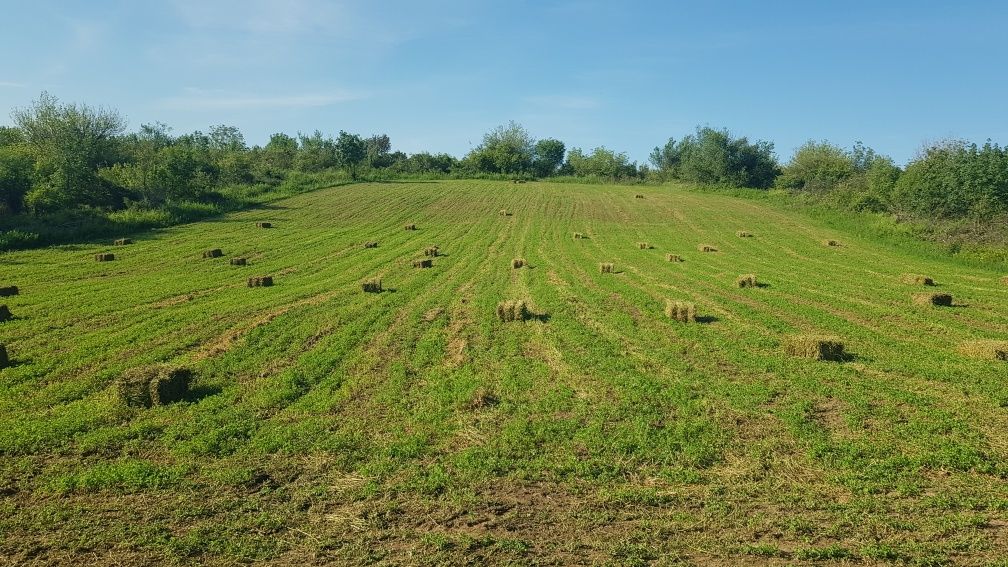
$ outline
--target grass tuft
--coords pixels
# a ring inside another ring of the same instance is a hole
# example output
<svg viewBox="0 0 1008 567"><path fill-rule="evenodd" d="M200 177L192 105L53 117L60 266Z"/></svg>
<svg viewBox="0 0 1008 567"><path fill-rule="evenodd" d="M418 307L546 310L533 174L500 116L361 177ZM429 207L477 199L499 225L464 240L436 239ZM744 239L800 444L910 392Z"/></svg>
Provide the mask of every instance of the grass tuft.
<svg viewBox="0 0 1008 567"><path fill-rule="evenodd" d="M784 341L783 346L786 354L793 356L817 360L838 361L843 360L846 356L844 343L836 337L812 335L798 335L787 337Z"/></svg>
<svg viewBox="0 0 1008 567"><path fill-rule="evenodd" d="M696 308L694 303L675 300L666 300L665 307L665 315L670 318L679 322L690 323L696 322Z"/></svg>
<svg viewBox="0 0 1008 567"><path fill-rule="evenodd" d="M469 402L468 407L472 410L482 409L496 405L499 403L499 398L489 389L485 387L479 387L474 392Z"/></svg>
<svg viewBox="0 0 1008 567"><path fill-rule="evenodd" d="M1008 341L988 340L966 342L960 345L959 350L961 353L971 357L1003 361L1008 361Z"/></svg>
<svg viewBox="0 0 1008 567"><path fill-rule="evenodd" d="M947 306L952 306L953 302L953 298L952 295L945 293L935 293L924 293L914 294L912 299L915 305Z"/></svg>

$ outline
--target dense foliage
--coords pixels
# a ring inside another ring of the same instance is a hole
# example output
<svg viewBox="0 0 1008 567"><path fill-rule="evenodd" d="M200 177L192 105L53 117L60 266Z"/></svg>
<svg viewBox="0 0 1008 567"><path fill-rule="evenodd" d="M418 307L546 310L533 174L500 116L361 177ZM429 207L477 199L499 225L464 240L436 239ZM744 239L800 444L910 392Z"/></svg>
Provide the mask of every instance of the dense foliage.
<svg viewBox="0 0 1008 567"><path fill-rule="evenodd" d="M687 136L677 143L671 137L663 147L655 147L650 156L650 162L663 177L704 184L718 184L757 188L766 188L772 185L777 174L778 169L771 142L759 141L752 143L745 137L734 137L726 130L718 130L708 127L697 128L695 133Z"/></svg>

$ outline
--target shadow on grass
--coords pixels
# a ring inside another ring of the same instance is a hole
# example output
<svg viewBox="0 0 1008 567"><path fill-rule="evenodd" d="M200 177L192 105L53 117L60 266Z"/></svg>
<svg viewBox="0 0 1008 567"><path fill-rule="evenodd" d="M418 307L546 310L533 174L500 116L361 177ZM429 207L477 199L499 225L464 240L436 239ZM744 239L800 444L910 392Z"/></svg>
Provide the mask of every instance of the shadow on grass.
<svg viewBox="0 0 1008 567"><path fill-rule="evenodd" d="M714 316L708 315L705 315L696 317L696 322L700 324L711 324L720 321L720 319Z"/></svg>
<svg viewBox="0 0 1008 567"><path fill-rule="evenodd" d="M222 388L218 386L197 386L188 390L188 391L181 401L192 403L196 403L207 397L222 393Z"/></svg>

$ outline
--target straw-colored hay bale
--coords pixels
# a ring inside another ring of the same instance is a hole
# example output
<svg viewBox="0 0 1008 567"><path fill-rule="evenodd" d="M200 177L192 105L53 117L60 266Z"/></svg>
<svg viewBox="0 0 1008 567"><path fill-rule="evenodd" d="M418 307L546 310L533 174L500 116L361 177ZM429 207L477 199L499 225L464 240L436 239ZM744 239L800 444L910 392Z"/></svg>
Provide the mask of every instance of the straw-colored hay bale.
<svg viewBox="0 0 1008 567"><path fill-rule="evenodd" d="M247 264L247 259L243 257L236 257L230 259L230 264L234 266L246 266Z"/></svg>
<svg viewBox="0 0 1008 567"><path fill-rule="evenodd" d="M518 269L524 267L526 264L524 259L520 258L514 258L511 263L513 269Z"/></svg>
<svg viewBox="0 0 1008 567"><path fill-rule="evenodd" d="M12 320L13 316L8 306L4 304L0 304L0 322L4 322Z"/></svg>
<svg viewBox="0 0 1008 567"><path fill-rule="evenodd" d="M511 216L511 213L506 209L501 209L500 211L500 215L503 216Z"/></svg>
<svg viewBox="0 0 1008 567"><path fill-rule="evenodd" d="M948 306L952 306L953 302L953 298L952 295L945 293L921 293L913 295L913 302L918 305Z"/></svg>
<svg viewBox="0 0 1008 567"><path fill-rule="evenodd" d="M269 287L273 285L273 280L272 276L256 276L248 278L248 287Z"/></svg>
<svg viewBox="0 0 1008 567"><path fill-rule="evenodd" d="M600 272L604 274L609 273L613 273L614 269L614 267L612 263L600 263Z"/></svg>
<svg viewBox="0 0 1008 567"><path fill-rule="evenodd" d="M666 300L665 309L666 316L679 322L690 323L696 322L696 308L694 303L674 300Z"/></svg>
<svg viewBox="0 0 1008 567"><path fill-rule="evenodd" d="M646 250L654 248L648 243L646 242L638 242L637 244L639 249Z"/></svg>
<svg viewBox="0 0 1008 567"><path fill-rule="evenodd" d="M115 384L119 399L129 406L149 408L153 406L164 405L184 400L188 395L193 374L188 369L163 365L134 369L126 372L117 379Z"/></svg>
<svg viewBox="0 0 1008 567"><path fill-rule="evenodd" d="M0 287L0 297L15 296L19 294L19 288L16 286L7 286L5 287Z"/></svg>
<svg viewBox="0 0 1008 567"><path fill-rule="evenodd" d="M115 260L115 255L112 253L100 253L95 255L95 260L99 262L106 262Z"/></svg>
<svg viewBox="0 0 1008 567"><path fill-rule="evenodd" d="M842 245L839 241L831 239L827 239L822 241L822 245L829 247L839 247Z"/></svg>
<svg viewBox="0 0 1008 567"><path fill-rule="evenodd" d="M676 254L667 254L666 257L667 261L672 262L683 262L684 260L680 255Z"/></svg>
<svg viewBox="0 0 1008 567"><path fill-rule="evenodd" d="M706 244L701 244L697 247L698 251L706 253L711 252L716 252L719 250L712 245Z"/></svg>
<svg viewBox="0 0 1008 567"><path fill-rule="evenodd" d="M409 231L413 231L417 230L416 225L414 224L406 224L404 227L405 230Z"/></svg>
<svg viewBox="0 0 1008 567"><path fill-rule="evenodd" d="M362 282L362 288L364 292L369 293L381 293L383 290L382 286L382 282L380 278L373 278Z"/></svg>
<svg viewBox="0 0 1008 567"><path fill-rule="evenodd" d="M509 300L498 303L496 310L497 316L502 322L519 321L527 320L532 318L532 314L525 300Z"/></svg>
<svg viewBox="0 0 1008 567"><path fill-rule="evenodd" d="M363 244L363 248L367 249L376 248L378 247L378 242L374 241L368 241Z"/></svg>
<svg viewBox="0 0 1008 567"><path fill-rule="evenodd" d="M927 276L916 273L905 273L899 276L900 279L909 286L934 286L934 280Z"/></svg>
<svg viewBox="0 0 1008 567"><path fill-rule="evenodd" d="M635 197L637 199L644 199L644 195L642 194L636 194Z"/></svg>
<svg viewBox="0 0 1008 567"><path fill-rule="evenodd" d="M1008 361L1008 341L988 340L966 342L960 345L959 350L961 353L971 357L1003 361Z"/></svg>
<svg viewBox="0 0 1008 567"><path fill-rule="evenodd" d="M440 255L440 251L438 246L431 246L424 249L424 255L430 257L436 257Z"/></svg>
<svg viewBox="0 0 1008 567"><path fill-rule="evenodd" d="M736 232L736 236L740 238L751 238L755 236L750 232L744 230L740 230Z"/></svg>
<svg viewBox="0 0 1008 567"><path fill-rule="evenodd" d="M745 274L739 276L736 281L737 286L740 288L753 288L758 287L758 283L757 278L755 274Z"/></svg>
<svg viewBox="0 0 1008 567"><path fill-rule="evenodd" d="M6 367L10 366L10 362L8 354L6 348L3 344L0 344L0 369L6 368Z"/></svg>
<svg viewBox="0 0 1008 567"><path fill-rule="evenodd" d="M845 359L845 344L836 337L812 335L797 335L785 338L783 342L784 351L787 355L818 360L825 360L837 361Z"/></svg>
<svg viewBox="0 0 1008 567"><path fill-rule="evenodd" d="M223 256L223 253L221 249L213 249L202 252L203 258L217 258Z"/></svg>
<svg viewBox="0 0 1008 567"><path fill-rule="evenodd" d="M256 224L257 228L261 228L266 229L272 228L272 226L271 222L257 222Z"/></svg>
<svg viewBox="0 0 1008 567"><path fill-rule="evenodd" d="M132 239L128 238L121 238L114 241L114 245L119 246L128 245L133 243Z"/></svg>
<svg viewBox="0 0 1008 567"><path fill-rule="evenodd" d="M413 260L412 264L414 268L432 268L432 260L429 258L425 258L423 259L419 259Z"/></svg>
<svg viewBox="0 0 1008 567"><path fill-rule="evenodd" d="M574 232L573 235L573 239L584 239L587 237L582 233L578 232Z"/></svg>

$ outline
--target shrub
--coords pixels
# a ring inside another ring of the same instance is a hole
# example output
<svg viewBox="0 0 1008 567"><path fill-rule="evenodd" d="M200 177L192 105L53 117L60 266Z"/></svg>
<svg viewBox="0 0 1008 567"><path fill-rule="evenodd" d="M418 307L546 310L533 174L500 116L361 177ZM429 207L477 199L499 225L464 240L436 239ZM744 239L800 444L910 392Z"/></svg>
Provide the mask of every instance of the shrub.
<svg viewBox="0 0 1008 567"><path fill-rule="evenodd" d="M115 259L115 255L112 253L100 253L95 255L95 260L99 262L103 262L112 261Z"/></svg>
<svg viewBox="0 0 1008 567"><path fill-rule="evenodd" d="M609 273L613 273L614 268L612 263L600 263L600 272L604 274Z"/></svg>
<svg viewBox="0 0 1008 567"><path fill-rule="evenodd" d="M517 269L521 268L525 266L525 260L521 258L516 258L512 260L511 264L513 269Z"/></svg>
<svg viewBox="0 0 1008 567"><path fill-rule="evenodd" d="M674 300L666 300L665 309L666 316L672 319L680 322L689 323L696 322L696 308L694 303Z"/></svg>
<svg viewBox="0 0 1008 567"><path fill-rule="evenodd" d="M156 365L149 367L134 369L123 374L116 381L116 388L119 399L128 406L149 408L153 406L164 405L184 400L188 395L193 373L187 369L162 365Z"/></svg>
<svg viewBox="0 0 1008 567"><path fill-rule="evenodd" d="M212 249L203 252L202 256L204 259L211 258L217 258L223 256L223 253L221 249Z"/></svg>
<svg viewBox="0 0 1008 567"><path fill-rule="evenodd" d="M754 288L758 286L756 275L752 274L744 274L746 275L741 275L737 278L736 283L739 288Z"/></svg>
<svg viewBox="0 0 1008 567"><path fill-rule="evenodd" d="M496 311L498 317L502 322L519 321L529 320L532 316L525 300L510 300L498 303Z"/></svg>
<svg viewBox="0 0 1008 567"><path fill-rule="evenodd" d="M931 277L917 274L902 274L901 279L904 284L915 285L932 286L936 284Z"/></svg>
<svg viewBox="0 0 1008 567"><path fill-rule="evenodd" d="M381 279L377 278L373 278L362 282L362 288L365 293L380 293L383 291Z"/></svg>
<svg viewBox="0 0 1008 567"><path fill-rule="evenodd" d="M918 305L948 306L952 306L953 302L953 298L950 294L944 293L922 293L913 295L913 302Z"/></svg>
<svg viewBox="0 0 1008 567"><path fill-rule="evenodd" d="M755 235L747 231L741 230L736 232L736 236L740 238L751 238Z"/></svg>
<svg viewBox="0 0 1008 567"><path fill-rule="evenodd" d="M126 238L121 238L114 241L114 245L119 246L128 245L133 243L132 239Z"/></svg>
<svg viewBox="0 0 1008 567"><path fill-rule="evenodd" d="M966 342L959 346L959 351L968 356L987 359L1003 361L1008 361L1008 341L986 340Z"/></svg>
<svg viewBox="0 0 1008 567"><path fill-rule="evenodd" d="M674 254L667 254L666 257L667 261L672 262L683 262L684 260L680 255Z"/></svg>
<svg viewBox="0 0 1008 567"><path fill-rule="evenodd" d="M432 268L432 260L428 258L423 259L419 259L413 260L412 264L414 268Z"/></svg>
<svg viewBox="0 0 1008 567"><path fill-rule="evenodd" d="M711 252L717 252L718 250L717 248L711 245L705 244L700 244L702 245L698 245L698 251L706 253Z"/></svg>
<svg viewBox="0 0 1008 567"><path fill-rule="evenodd" d="M273 278L270 276L257 276L248 278L248 287L269 287L273 285Z"/></svg>
<svg viewBox="0 0 1008 567"><path fill-rule="evenodd" d="M0 231L0 250L12 250L29 248L36 245L39 242L40 238L38 233L15 230Z"/></svg>
<svg viewBox="0 0 1008 567"><path fill-rule="evenodd" d="M809 335L798 335L785 338L784 344L784 352L789 355L817 360L825 360L837 361L845 359L845 344L836 337Z"/></svg>

